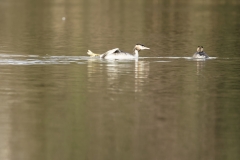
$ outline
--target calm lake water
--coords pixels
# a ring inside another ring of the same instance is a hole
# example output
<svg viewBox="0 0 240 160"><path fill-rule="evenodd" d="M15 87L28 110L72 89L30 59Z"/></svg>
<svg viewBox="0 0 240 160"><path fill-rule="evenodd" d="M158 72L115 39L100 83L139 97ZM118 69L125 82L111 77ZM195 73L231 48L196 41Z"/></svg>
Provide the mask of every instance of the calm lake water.
<svg viewBox="0 0 240 160"><path fill-rule="evenodd" d="M197 0L170 0L105 0L101 1L87 0L51 0L32 1L0 0L0 143L0 160L161 160L240 160L240 154L240 15L240 1L212 0L207 1ZM140 52L140 58L135 61L109 61L89 58L86 53L89 48L98 54L117 47L130 53L136 43L141 43L152 49ZM190 59L198 45L202 45L211 59L202 62Z"/></svg>

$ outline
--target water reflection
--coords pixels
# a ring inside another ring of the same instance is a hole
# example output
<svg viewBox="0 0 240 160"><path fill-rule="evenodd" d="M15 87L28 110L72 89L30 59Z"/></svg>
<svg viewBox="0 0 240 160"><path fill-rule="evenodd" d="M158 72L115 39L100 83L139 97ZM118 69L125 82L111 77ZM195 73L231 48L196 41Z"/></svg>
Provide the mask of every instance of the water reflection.
<svg viewBox="0 0 240 160"><path fill-rule="evenodd" d="M197 75L200 75L205 66L205 60L197 60L196 63L197 71Z"/></svg>
<svg viewBox="0 0 240 160"><path fill-rule="evenodd" d="M108 80L107 81L107 88L114 91L115 90L122 91L120 86L121 86L128 90L131 88L134 88L134 92L138 92L142 91L141 86L142 86L146 83L149 83L147 79L149 74L150 68L149 61L137 60L124 61L112 60L88 59L88 74L89 82L94 82L96 77L98 78L99 86L101 82L104 83L104 79ZM133 81L133 84L130 80L125 80L129 75ZM92 87L92 83L91 85L90 89Z"/></svg>
<svg viewBox="0 0 240 160"><path fill-rule="evenodd" d="M142 91L142 86L147 84L148 82L149 84L149 80L147 79L149 75L150 68L149 61L135 61L135 84L134 82L135 86L135 92L139 92Z"/></svg>

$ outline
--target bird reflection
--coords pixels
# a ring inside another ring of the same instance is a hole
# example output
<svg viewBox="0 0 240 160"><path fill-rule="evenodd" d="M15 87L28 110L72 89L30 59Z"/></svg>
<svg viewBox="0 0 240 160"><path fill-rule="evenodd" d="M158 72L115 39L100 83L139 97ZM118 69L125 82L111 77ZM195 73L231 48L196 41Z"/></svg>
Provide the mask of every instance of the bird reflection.
<svg viewBox="0 0 240 160"><path fill-rule="evenodd" d="M100 89L95 87L107 87L109 91L110 90L116 92L120 92L124 90L131 90L135 92L141 92L144 84L147 83L147 79L149 74L150 66L149 68L149 63L148 61L130 60L129 61L123 60L125 61L119 60L113 60L109 61L96 59L89 59L88 62L88 80L91 84L88 89Z"/></svg>
<svg viewBox="0 0 240 160"><path fill-rule="evenodd" d="M201 75L201 73L203 70L205 66L205 60L200 59L196 60L197 64L196 62L197 70L197 75Z"/></svg>
<svg viewBox="0 0 240 160"><path fill-rule="evenodd" d="M145 81L146 82L148 80L147 77L148 79L150 67L149 66L149 62L147 61L135 61L135 92L138 92L142 91L142 87Z"/></svg>

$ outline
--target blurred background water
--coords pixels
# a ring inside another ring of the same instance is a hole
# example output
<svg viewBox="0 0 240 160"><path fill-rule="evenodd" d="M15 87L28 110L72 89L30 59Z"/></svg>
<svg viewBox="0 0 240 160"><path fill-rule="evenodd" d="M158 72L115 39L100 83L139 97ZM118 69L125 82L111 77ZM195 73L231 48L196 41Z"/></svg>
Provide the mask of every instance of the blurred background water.
<svg viewBox="0 0 240 160"><path fill-rule="evenodd" d="M7 160L93 160L111 160L116 159L133 160L157 160L161 159L172 160L204 160L208 159L225 160L240 160L240 98L240 47L240 2L236 0L183 0L179 1L175 0L104 0L100 1L92 0L50 0L32 1L0 0L0 147L0 160ZM136 43L142 43L152 50L140 52L140 59L136 61L107 61L88 58L86 53L88 48L97 53L102 53L110 49L118 47L122 50L130 52ZM190 58L196 50L198 45L203 45L208 55L215 58L204 61L195 61Z"/></svg>

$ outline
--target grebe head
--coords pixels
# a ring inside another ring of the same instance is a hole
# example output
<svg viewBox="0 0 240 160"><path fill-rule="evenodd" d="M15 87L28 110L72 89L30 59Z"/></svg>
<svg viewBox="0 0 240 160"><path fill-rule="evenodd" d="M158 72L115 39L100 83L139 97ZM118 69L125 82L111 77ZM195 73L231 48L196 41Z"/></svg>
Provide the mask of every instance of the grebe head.
<svg viewBox="0 0 240 160"><path fill-rule="evenodd" d="M150 49L150 48L143 46L145 45L140 44L136 44L134 48L134 50L136 50L140 51L146 49Z"/></svg>
<svg viewBox="0 0 240 160"><path fill-rule="evenodd" d="M201 46L201 52L203 52L203 46Z"/></svg>
<svg viewBox="0 0 240 160"><path fill-rule="evenodd" d="M197 52L200 52L201 49L200 48L202 47L198 46L197 48Z"/></svg>

